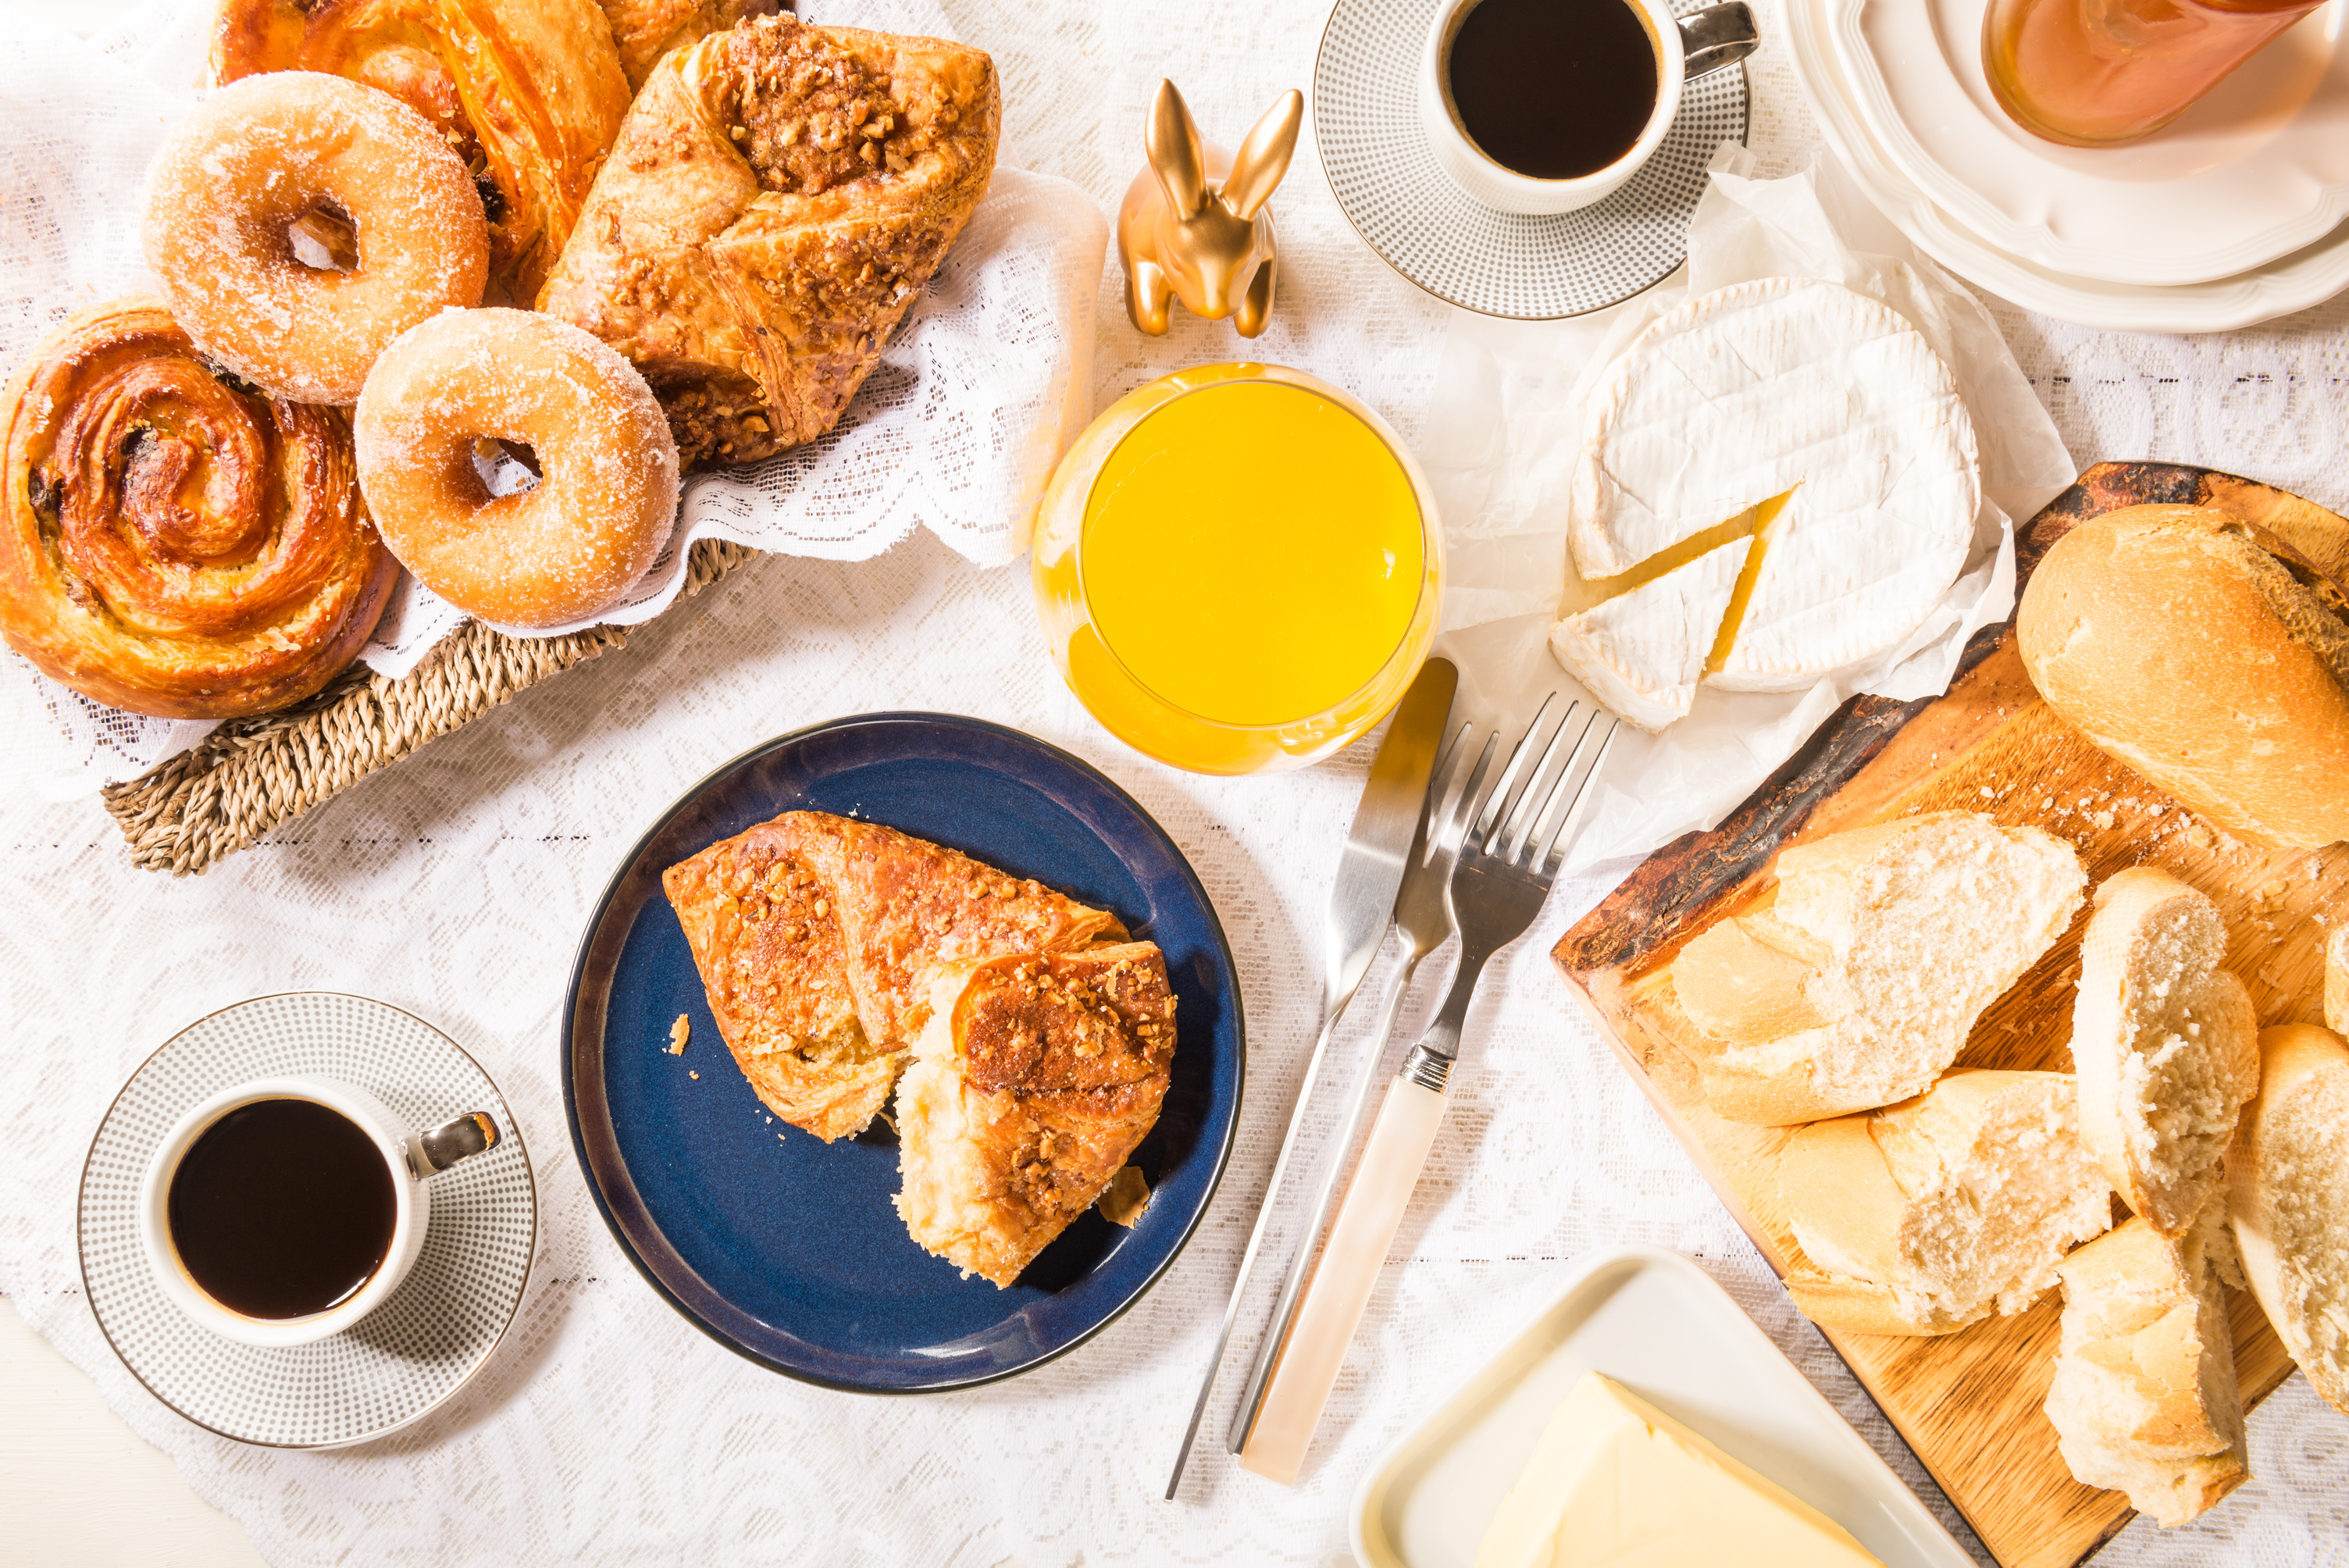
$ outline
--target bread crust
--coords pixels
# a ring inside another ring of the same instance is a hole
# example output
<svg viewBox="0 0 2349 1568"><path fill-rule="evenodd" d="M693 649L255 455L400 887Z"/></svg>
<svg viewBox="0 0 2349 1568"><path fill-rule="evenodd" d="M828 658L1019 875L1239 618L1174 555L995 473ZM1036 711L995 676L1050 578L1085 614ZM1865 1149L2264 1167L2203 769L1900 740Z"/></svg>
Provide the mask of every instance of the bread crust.
<svg viewBox="0 0 2349 1568"><path fill-rule="evenodd" d="M1795 1304L1818 1325L1845 1331L1918 1336L1953 1333L1995 1309L1991 1299L1961 1315L1907 1302L1893 1282L1920 1278L1920 1265L1908 1253L1912 1226L1971 1153L2002 1099L2018 1089L2061 1089L2068 1101L2068 1075L1969 1068L1949 1073L1928 1094L1878 1110L1810 1124L1795 1130L1781 1153L1776 1178L1782 1204L1803 1253L1802 1262L1784 1280Z"/></svg>
<svg viewBox="0 0 2349 1568"><path fill-rule="evenodd" d="M2026 669L2044 700L2090 740L2228 832L2267 847L2320 847L2349 837L2349 597L2282 544L2222 511L2188 506L2132 506L2078 525L2055 543L2034 572L2017 614L2017 637Z"/></svg>
<svg viewBox="0 0 2349 1568"><path fill-rule="evenodd" d="M2142 1219L2134 1219L2073 1253L2058 1268L2065 1293L2061 1350L2045 1407L2069 1468L2083 1483L2120 1490L2165 1528L2178 1525L2201 1513L2249 1479L2242 1412L2223 1296L2195 1245L2165 1237Z"/></svg>
<svg viewBox="0 0 2349 1568"><path fill-rule="evenodd" d="M2081 1138L2130 1210L2165 1238L2182 1235L2221 1183L2219 1155L2233 1134L2233 1118L2258 1089L2260 1067L2255 1008L2240 979L2216 965L2227 936L2215 906L2200 892L2153 867L2131 867L2110 876L2095 892L2095 908L2083 939L2072 1044L2079 1098ZM2198 1151L2165 1131L2149 1149L2132 1144L2131 1127L2137 1120L2163 1130L2165 1110L2182 1116L2185 1107L2141 1105L2144 1085L2130 1082L2129 1065L2139 1057L2143 1016L2149 1008L2167 1017L2166 1004L2189 1009L2201 1033L2187 1043L2209 1052L2228 1118L2224 1135L2205 1135L2207 1149ZM2166 995L2161 983L2141 986L2135 961L2140 945L2165 923L2182 926L2194 952L2178 983L2183 995ZM2166 1153L2194 1166L2165 1182L2156 1166Z"/></svg>
<svg viewBox="0 0 2349 1568"><path fill-rule="evenodd" d="M2296 1169L2286 1144L2296 1133L2342 1125L2336 1118L2349 1104L2349 1044L2333 1031L2310 1025L2272 1026L2259 1036L2262 1071L2259 1095L2246 1108L2227 1161L2228 1217L2244 1276L2283 1344L2321 1397L2344 1414L2349 1414L2349 1355L2326 1355L2315 1345L2292 1275L2316 1276L2333 1284L2337 1300L2349 1295L2349 1236L2334 1231L2326 1257L2312 1257L2282 1231L2279 1200L2294 1199L2303 1210L2313 1207L2306 1191L2312 1173ZM2313 1171L2314 1180L2341 1175L2337 1169Z"/></svg>

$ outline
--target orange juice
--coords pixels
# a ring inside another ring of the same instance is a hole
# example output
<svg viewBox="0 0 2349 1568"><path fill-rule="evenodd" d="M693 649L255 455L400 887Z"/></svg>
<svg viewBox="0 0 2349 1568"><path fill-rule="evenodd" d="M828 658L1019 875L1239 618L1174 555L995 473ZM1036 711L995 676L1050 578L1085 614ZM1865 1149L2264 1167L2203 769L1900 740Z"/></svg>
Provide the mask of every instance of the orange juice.
<svg viewBox="0 0 2349 1568"><path fill-rule="evenodd" d="M1120 737L1160 759L1206 772L1240 772L1302 765L1370 729L1402 694L1433 635L1441 554L1423 481L1374 415L1340 391L1279 366L1224 366L1181 373L1137 390L1104 414L1069 453L1040 508L1034 568L1040 612L1065 677L1093 714Z"/></svg>

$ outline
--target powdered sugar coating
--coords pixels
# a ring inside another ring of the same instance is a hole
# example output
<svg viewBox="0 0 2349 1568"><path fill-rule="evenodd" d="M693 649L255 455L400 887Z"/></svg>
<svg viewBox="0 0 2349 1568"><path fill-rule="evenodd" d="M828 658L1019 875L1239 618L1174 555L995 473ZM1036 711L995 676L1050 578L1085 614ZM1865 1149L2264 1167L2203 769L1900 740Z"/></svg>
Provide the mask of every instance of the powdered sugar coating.
<svg viewBox="0 0 2349 1568"><path fill-rule="evenodd" d="M320 72L276 72L241 80L212 93L162 147L150 171L142 239L147 259L162 284L174 316L205 352L275 397L346 406L355 400L378 352L402 331L448 307L478 304L487 278L488 236L481 199L462 161L421 116L387 94ZM358 263L348 271L313 269L296 258L287 230L295 221L323 205L341 211L356 232Z"/></svg>
<svg viewBox="0 0 2349 1568"><path fill-rule="evenodd" d="M409 329L383 351L359 397L354 425L361 488L387 545L420 581L458 607L499 625L561 626L616 603L650 566L669 536L678 503L679 458L665 416L646 381L620 354L588 333L543 314L502 308L449 312ZM486 438L533 448L543 474L535 487L493 497L474 467L476 445Z"/></svg>

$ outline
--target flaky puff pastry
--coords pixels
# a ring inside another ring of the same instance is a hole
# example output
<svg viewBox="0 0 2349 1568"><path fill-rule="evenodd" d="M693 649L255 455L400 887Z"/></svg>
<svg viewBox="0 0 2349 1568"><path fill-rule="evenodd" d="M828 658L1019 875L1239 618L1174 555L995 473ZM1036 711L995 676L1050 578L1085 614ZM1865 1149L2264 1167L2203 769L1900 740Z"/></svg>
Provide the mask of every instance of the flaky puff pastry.
<svg viewBox="0 0 2349 1568"><path fill-rule="evenodd" d="M690 946L720 1034L761 1099L781 1118L827 1140L860 1132L882 1109L928 1017L930 969L996 955L1067 951L1127 936L1117 917L945 848L880 825L820 812L798 811L761 823L666 870L662 882Z"/></svg>
<svg viewBox="0 0 2349 1568"><path fill-rule="evenodd" d="M713 33L723 31L746 18L774 14L779 8L775 0L601 0L631 91L640 89L654 66L669 51L690 45Z"/></svg>
<svg viewBox="0 0 2349 1568"><path fill-rule="evenodd" d="M129 297L77 315L44 342L11 380L5 399L5 537L0 537L0 635L45 673L96 700L136 713L179 718L223 718L275 710L316 692L354 660L380 615L398 567L367 521L357 484L349 428L340 410L264 398L203 361L159 299Z"/></svg>
<svg viewBox="0 0 2349 1568"><path fill-rule="evenodd" d="M538 306L605 339L635 363L662 399L686 465L749 462L815 438L832 428L980 201L994 166L1001 111L995 69L985 52L938 40L809 26L782 15L750 20L668 55L650 72Z"/></svg>
<svg viewBox="0 0 2349 1568"><path fill-rule="evenodd" d="M933 971L930 1016L897 1098L903 1187L896 1202L915 1241L965 1270L1008 1287L1045 1247L1095 1202L1155 1123L1170 1080L1175 1040L1175 1005L1161 950L1146 941L1061 954L999 957Z"/></svg>
<svg viewBox="0 0 2349 1568"><path fill-rule="evenodd" d="M595 0L221 0L213 38L213 75L221 85L261 72L300 69L339 76L387 92L421 113L464 159L482 196L492 242L487 304L530 306L572 231L627 109L631 93L608 23Z"/></svg>

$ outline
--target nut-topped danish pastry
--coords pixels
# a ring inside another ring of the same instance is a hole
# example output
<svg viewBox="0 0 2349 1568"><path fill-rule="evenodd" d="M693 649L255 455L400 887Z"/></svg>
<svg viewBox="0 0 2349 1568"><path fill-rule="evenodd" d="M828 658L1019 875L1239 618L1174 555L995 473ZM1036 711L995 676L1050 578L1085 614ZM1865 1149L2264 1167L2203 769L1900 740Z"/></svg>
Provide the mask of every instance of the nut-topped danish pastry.
<svg viewBox="0 0 2349 1568"><path fill-rule="evenodd" d="M667 56L649 74L538 305L609 342L639 367L662 400L686 464L749 462L813 439L833 427L978 203L993 170L1001 112L995 69L985 52L938 40L810 26L781 15L750 20Z"/></svg>
<svg viewBox="0 0 2349 1568"><path fill-rule="evenodd" d="M380 615L398 568L367 521L357 484L349 428L339 410L266 398L203 359L159 300L129 297L72 318L36 351L9 384L5 401L5 533L0 533L0 635L48 676L107 705L159 717L220 718L272 711L316 693L354 660Z"/></svg>

